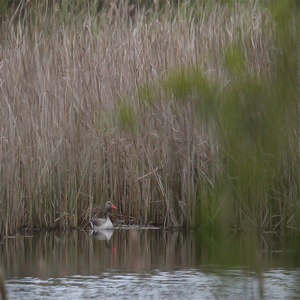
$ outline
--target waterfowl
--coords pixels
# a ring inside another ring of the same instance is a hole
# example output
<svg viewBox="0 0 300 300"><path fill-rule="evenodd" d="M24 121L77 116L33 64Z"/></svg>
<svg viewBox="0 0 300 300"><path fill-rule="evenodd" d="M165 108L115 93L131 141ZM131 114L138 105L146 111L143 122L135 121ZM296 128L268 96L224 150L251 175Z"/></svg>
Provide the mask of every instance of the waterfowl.
<svg viewBox="0 0 300 300"><path fill-rule="evenodd" d="M91 226L93 231L106 230L111 230L113 229L113 225L109 217L109 213L110 213L112 209L116 209L116 207L109 201L107 201L105 205L104 218L92 218L90 221Z"/></svg>

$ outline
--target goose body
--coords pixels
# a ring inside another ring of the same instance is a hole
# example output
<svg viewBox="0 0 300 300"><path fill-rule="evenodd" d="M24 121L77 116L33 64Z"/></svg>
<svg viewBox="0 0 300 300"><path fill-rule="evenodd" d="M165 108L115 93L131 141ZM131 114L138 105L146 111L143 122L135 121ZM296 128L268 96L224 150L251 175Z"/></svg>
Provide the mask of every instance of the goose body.
<svg viewBox="0 0 300 300"><path fill-rule="evenodd" d="M94 218L90 220L90 221L92 228L93 231L104 230L109 230L113 229L113 225L109 217L105 218L107 219L103 218Z"/></svg>
<svg viewBox="0 0 300 300"><path fill-rule="evenodd" d="M90 221L91 226L93 231L107 230L111 230L113 229L113 225L109 217L109 213L110 213L112 209L116 209L116 208L109 200L105 205L105 210L104 214L105 218L92 218Z"/></svg>

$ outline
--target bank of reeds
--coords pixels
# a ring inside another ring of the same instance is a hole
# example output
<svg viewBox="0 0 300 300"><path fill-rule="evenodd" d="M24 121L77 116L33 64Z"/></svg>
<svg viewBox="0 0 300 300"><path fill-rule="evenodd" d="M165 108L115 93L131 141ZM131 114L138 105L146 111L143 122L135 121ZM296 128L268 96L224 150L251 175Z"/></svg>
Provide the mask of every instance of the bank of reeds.
<svg viewBox="0 0 300 300"><path fill-rule="evenodd" d="M175 69L191 68L204 75L206 81L218 87L214 90L218 96L233 80L230 61L235 65L236 55L242 55L245 67L237 77L252 73L255 78L269 77L277 58L275 22L269 7L257 1L228 3L220 1L200 1L192 5L187 2L143 7L122 1L110 1L99 9L91 3L77 10L63 2L19 2L21 4L1 22L0 107L0 230L8 234L21 228L85 226L91 216L99 212L108 199L118 207L118 217L128 223L131 217L134 223L190 227L205 215L214 223L214 215L222 206L218 201L212 202L210 188L215 187L216 173L224 167L223 158L218 157L222 143L213 127L206 124L216 122L211 118L205 123L190 99L194 87L183 76L178 80ZM239 222L247 216L248 207L238 207L237 212L243 212L240 218L235 218L234 227L246 226L247 222ZM261 205L256 205L250 215L260 211ZM264 222L258 225L271 229L272 224ZM202 84L203 92L212 92ZM192 87L187 98L187 85ZM235 48L233 57L227 54ZM179 105L175 98L183 99ZM278 209L271 214L279 215ZM287 220L294 217L289 213Z"/></svg>

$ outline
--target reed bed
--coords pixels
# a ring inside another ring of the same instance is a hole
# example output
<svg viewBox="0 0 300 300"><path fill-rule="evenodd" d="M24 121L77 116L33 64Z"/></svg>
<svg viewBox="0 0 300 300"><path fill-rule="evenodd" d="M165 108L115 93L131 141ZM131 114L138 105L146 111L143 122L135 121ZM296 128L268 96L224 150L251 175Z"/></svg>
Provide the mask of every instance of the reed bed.
<svg viewBox="0 0 300 300"><path fill-rule="evenodd" d="M101 211L105 201L110 200L117 206L117 218L127 223L182 227L192 227L199 218L198 210L207 182L214 186L214 172L222 167L216 156L221 145L215 132L194 113L194 107L189 100L180 105L175 99L185 87L174 73L177 69L192 68L205 75L207 81L219 85L220 91L230 83L233 77L226 62L228 50L237 45L246 61L244 72L258 77L270 75L276 54L274 30L275 22L269 9L258 1L238 2L230 5L219 1L198 2L192 5L186 2L172 4L144 6L124 1L110 1L99 7L96 2L77 6L67 5L65 1L43 2L22 2L1 21L0 103L0 230L6 234L14 233L21 228L65 228L85 226L90 218ZM168 82L172 81L173 75L178 85L170 91ZM235 228L242 224L237 221Z"/></svg>

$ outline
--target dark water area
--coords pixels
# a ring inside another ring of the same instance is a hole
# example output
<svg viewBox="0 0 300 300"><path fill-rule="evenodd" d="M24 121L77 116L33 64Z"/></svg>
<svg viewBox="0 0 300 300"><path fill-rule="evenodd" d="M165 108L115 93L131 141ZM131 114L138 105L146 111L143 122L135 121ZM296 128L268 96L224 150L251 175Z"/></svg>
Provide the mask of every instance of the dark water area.
<svg viewBox="0 0 300 300"><path fill-rule="evenodd" d="M252 233L232 233L222 237L218 237L197 232L175 231L166 231L158 229L131 229L127 228L93 234L86 232L43 232L25 236L9 237L0 242L0 264L5 275L5 283L9 299L300 299L300 236L281 237L273 234L259 235Z"/></svg>

